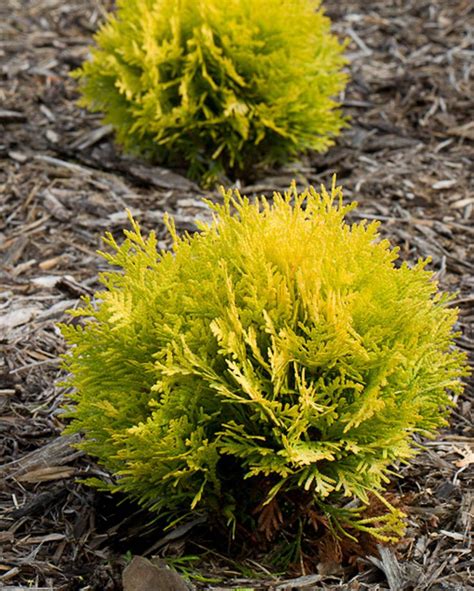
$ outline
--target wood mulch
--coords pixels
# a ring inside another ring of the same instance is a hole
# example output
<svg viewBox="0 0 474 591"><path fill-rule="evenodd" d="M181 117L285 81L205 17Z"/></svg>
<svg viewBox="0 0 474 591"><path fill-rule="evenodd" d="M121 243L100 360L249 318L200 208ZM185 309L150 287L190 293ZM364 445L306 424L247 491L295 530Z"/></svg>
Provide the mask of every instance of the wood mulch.
<svg viewBox="0 0 474 591"><path fill-rule="evenodd" d="M69 446L71 438L62 438L60 357L65 347L56 325L81 296L97 289L97 274L105 265L95 252L106 228L119 235L126 224L125 208L129 207L146 229L154 228L166 246L163 211L174 213L179 230L193 230L195 218L209 215L200 200L205 193L182 175L119 155L113 147L111 130L76 106L76 88L68 73L87 57L90 39L111 3L103 0L1 0L0 7L0 459L0 579L1 589L121 590L121 575L127 554L145 554L164 535L146 526L139 512L85 486L79 480L101 472L93 460ZM348 199L361 203L354 216L382 220L382 233L401 248L401 256L410 262L429 255L442 288L458 292L460 346L472 355L474 348L474 263L473 186L474 94L472 85L474 10L470 0L330 0L325 3L337 33L350 39L348 50L352 80L342 100L352 124L327 154L308 157L294 167L263 173L242 191L250 193L286 189L294 176L301 185L328 182L335 171ZM203 570L215 582L193 582L199 588L226 589L236 585L266 589L434 590L458 591L472 589L473 459L472 384L458 401L451 423L402 474L396 486L409 511L407 538L400 544L342 567L325 563L315 572L290 580L264 573L257 583L217 556L208 554ZM192 531L182 531L161 543L161 554L197 554ZM245 566L259 572L259 561Z"/></svg>

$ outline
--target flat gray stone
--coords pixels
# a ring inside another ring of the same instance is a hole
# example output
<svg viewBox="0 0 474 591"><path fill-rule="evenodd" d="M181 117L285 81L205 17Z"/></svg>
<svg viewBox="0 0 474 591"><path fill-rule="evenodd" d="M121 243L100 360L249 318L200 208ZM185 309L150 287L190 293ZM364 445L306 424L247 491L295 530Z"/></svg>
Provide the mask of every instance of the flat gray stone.
<svg viewBox="0 0 474 591"><path fill-rule="evenodd" d="M189 591L189 588L183 579L175 572L166 567L164 563L157 565L145 558L140 556L135 556L131 562L124 570L122 579L124 591Z"/></svg>

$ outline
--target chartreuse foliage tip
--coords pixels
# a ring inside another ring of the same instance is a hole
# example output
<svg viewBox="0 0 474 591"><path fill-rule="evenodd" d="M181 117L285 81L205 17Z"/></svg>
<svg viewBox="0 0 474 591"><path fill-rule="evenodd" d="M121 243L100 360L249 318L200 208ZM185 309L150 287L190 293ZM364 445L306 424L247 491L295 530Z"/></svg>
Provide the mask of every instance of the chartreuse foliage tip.
<svg viewBox="0 0 474 591"><path fill-rule="evenodd" d="M105 258L113 267L100 277L105 289L71 315L84 317L84 323L63 326L64 335L72 346L66 360L73 388L69 432L83 433L82 449L97 457L116 478L109 488L127 493L152 510L178 519L196 508L233 525L255 528L256 513L272 502L284 521L302 509L291 499L300 499L319 513L334 530L358 529L389 540L403 532L401 513L383 499L392 463L409 459L415 452L413 434L429 436L446 423L453 395L461 391L460 377L465 373L464 355L452 345L457 311L448 307L450 296L440 293L424 263L396 265L397 251L377 235L377 222L348 225L343 216L356 205L343 205L341 189L333 186L330 193L310 188L299 195L295 187L285 194L251 201L235 191L224 192L223 204L209 204L215 214L212 224L200 224L198 234L178 236L171 219L167 223L174 242L173 252L158 252L155 234L144 237L134 219L121 245L107 233ZM382 515L366 517L362 513L374 495L387 506Z"/></svg>
<svg viewBox="0 0 474 591"><path fill-rule="evenodd" d="M255 163L282 163L304 150L325 151L345 123L334 99L345 86L343 48L330 30L330 21L319 8L320 0L118 0L116 13L111 15L96 35L92 56L74 75L80 79L81 103L91 110L105 113L105 121L114 127L117 140L126 150L142 154L158 162L188 165L190 176L210 182L224 172L241 172Z"/></svg>

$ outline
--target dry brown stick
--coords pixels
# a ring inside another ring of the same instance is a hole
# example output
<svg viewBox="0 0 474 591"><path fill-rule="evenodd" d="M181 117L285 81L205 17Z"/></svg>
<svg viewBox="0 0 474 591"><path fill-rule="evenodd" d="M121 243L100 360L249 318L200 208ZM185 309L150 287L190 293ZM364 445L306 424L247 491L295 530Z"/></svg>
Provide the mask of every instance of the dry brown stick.
<svg viewBox="0 0 474 591"><path fill-rule="evenodd" d="M8 463L0 467L0 482L4 481L11 478L16 478L31 471L49 467L63 465L81 456L84 452L74 449L74 445L80 442L80 436L76 434L70 435L60 436L47 445L31 452L14 461Z"/></svg>

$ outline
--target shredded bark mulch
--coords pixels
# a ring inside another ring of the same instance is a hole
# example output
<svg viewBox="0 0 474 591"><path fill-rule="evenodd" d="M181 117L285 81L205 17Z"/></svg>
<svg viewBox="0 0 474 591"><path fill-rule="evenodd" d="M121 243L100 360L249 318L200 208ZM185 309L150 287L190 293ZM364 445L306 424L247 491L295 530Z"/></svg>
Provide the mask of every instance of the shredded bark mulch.
<svg viewBox="0 0 474 591"><path fill-rule="evenodd" d="M93 293L105 262L96 254L103 231L110 230L118 236L127 224L125 208L129 208L146 229L156 229L164 247L168 244L162 219L164 211L174 214L179 230L193 230L195 219L208 216L201 189L181 174L123 156L114 147L111 129L76 106L76 84L68 75L87 57L90 40L112 2L96 0L3 0L0 5L0 439L0 589L122 590L122 570L132 554L172 556L171 563L178 564L180 556L203 553L202 580L193 580L194 587L217 590L240 586L262 589L316 589L454 591L474 589L472 578L473 446L472 383L457 401L450 426L426 446L411 466L403 468L395 489L409 512L407 536L397 547L381 547L373 554L342 565L323 561L315 572L302 572L298 578L272 575L255 559L242 568L209 549L203 551L191 526L166 537L135 507L82 485L81 479L102 473L94 461L71 446L76 438L60 436L63 427L60 355L66 350L56 324L65 319L65 310L77 305L81 295ZM348 199L361 203L354 217L382 220L382 233L399 246L403 258L412 262L429 255L443 290L457 291L456 302L460 309L458 345L472 355L474 347L473 165L474 107L472 78L474 10L471 0L329 0L324 4L338 34L349 39L351 82L341 102L352 123L331 150L284 169L263 172L249 184L238 183L245 194L285 190L293 177L301 185L329 182L335 171Z"/></svg>

